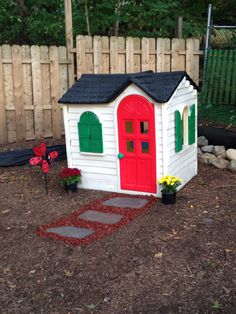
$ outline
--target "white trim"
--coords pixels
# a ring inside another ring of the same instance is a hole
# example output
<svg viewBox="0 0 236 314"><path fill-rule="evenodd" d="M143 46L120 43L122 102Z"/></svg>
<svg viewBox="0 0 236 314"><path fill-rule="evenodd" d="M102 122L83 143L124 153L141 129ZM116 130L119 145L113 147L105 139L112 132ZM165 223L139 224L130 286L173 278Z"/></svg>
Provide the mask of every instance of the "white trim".
<svg viewBox="0 0 236 314"><path fill-rule="evenodd" d="M162 119L162 147L163 169L163 176L167 175L167 171L169 162L169 152L167 142L167 133L169 121L168 120L168 116L166 103L161 105ZM161 178L157 178L158 180Z"/></svg>
<svg viewBox="0 0 236 314"><path fill-rule="evenodd" d="M97 153L83 152L79 151L80 154L83 155L99 156L105 156L105 153Z"/></svg>
<svg viewBox="0 0 236 314"><path fill-rule="evenodd" d="M70 141L71 143L70 135L70 131L68 117L68 111L69 107L68 105L64 105L63 108L64 125L65 135L66 149L67 161L68 167L70 167L71 168L73 163L72 160L71 148Z"/></svg>

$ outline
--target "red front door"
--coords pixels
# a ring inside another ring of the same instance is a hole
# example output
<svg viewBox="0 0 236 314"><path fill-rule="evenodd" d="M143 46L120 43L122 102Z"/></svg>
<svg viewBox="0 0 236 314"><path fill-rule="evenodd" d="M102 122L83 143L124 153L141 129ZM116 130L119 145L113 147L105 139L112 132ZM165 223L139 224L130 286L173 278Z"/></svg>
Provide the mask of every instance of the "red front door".
<svg viewBox="0 0 236 314"><path fill-rule="evenodd" d="M138 95L131 95L124 98L120 103L118 109L118 125L119 147L120 171L121 189L145 192L156 193L156 157L155 134L154 111L154 105L142 96Z"/></svg>

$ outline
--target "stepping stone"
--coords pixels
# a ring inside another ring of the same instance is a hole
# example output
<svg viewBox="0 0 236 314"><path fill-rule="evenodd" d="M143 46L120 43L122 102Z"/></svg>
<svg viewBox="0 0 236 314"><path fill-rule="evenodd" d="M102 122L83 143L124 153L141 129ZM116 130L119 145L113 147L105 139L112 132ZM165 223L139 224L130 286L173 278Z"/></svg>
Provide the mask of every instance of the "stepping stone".
<svg viewBox="0 0 236 314"><path fill-rule="evenodd" d="M110 213L106 213L94 210L88 210L83 213L84 214L79 215L79 219L80 218L90 221L102 223L107 224L114 224L121 220L121 219L123 216L124 215Z"/></svg>
<svg viewBox="0 0 236 314"><path fill-rule="evenodd" d="M120 197L116 197L111 199L110 199L103 202L103 205L107 205L108 206L125 208L126 207L138 209L144 207L147 203L148 201L144 199L136 198Z"/></svg>
<svg viewBox="0 0 236 314"><path fill-rule="evenodd" d="M50 232L63 236L71 238L76 238L81 239L94 233L94 230L89 229L70 226L61 226L59 227L49 228L45 231L48 232Z"/></svg>

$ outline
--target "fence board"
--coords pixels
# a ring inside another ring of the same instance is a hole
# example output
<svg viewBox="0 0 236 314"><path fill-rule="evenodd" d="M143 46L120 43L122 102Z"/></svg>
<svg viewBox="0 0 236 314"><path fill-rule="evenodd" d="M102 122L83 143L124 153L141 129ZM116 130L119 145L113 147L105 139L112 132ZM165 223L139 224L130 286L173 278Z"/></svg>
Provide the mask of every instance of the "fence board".
<svg viewBox="0 0 236 314"><path fill-rule="evenodd" d="M2 47L0 47L0 144L4 144L7 143L7 138L6 121L5 102L5 95L3 77L3 72L2 53Z"/></svg>
<svg viewBox="0 0 236 314"><path fill-rule="evenodd" d="M109 51L109 38L105 36L102 36L102 49L106 51L107 51L107 52L103 52L102 55L102 64L101 73L109 73L110 71L110 64L109 60L110 58L109 53L107 53Z"/></svg>
<svg viewBox="0 0 236 314"><path fill-rule="evenodd" d="M94 74L101 73L102 59L102 46L101 37L99 36L94 36L93 40L94 54Z"/></svg>
<svg viewBox="0 0 236 314"><path fill-rule="evenodd" d="M82 74L86 72L85 65L86 65L85 48L85 37L80 35L79 34L76 38L76 43L77 51L76 55L77 65L77 79L79 79Z"/></svg>
<svg viewBox="0 0 236 314"><path fill-rule="evenodd" d="M61 97L67 90L69 86L68 84L69 82L68 78L67 65L65 64L60 64L59 67L59 73L60 79L59 77L60 84L59 93L59 97ZM61 46L58 48L59 58L60 59L66 59L67 54L66 49L65 47ZM60 106L61 127L61 133L64 134L64 130L63 113L63 109L62 111L63 106L61 105Z"/></svg>
<svg viewBox="0 0 236 314"><path fill-rule="evenodd" d="M119 59L118 54L119 46L118 37L112 36L110 39L110 73L117 73L120 71L118 70L119 64Z"/></svg>
<svg viewBox="0 0 236 314"><path fill-rule="evenodd" d="M85 36L85 46L87 51L88 51L86 55L85 73L94 73L94 62L93 57L94 53L92 52L93 48L93 40L91 36Z"/></svg>
<svg viewBox="0 0 236 314"><path fill-rule="evenodd" d="M183 39L179 39L176 38L172 39L172 59L171 70L174 71L180 71L185 70L185 56L180 54L179 52L185 50L185 40Z"/></svg>
<svg viewBox="0 0 236 314"><path fill-rule="evenodd" d="M133 72L140 72L141 70L141 52L142 54L141 47L141 39L139 38L134 38L134 65Z"/></svg>
<svg viewBox="0 0 236 314"><path fill-rule="evenodd" d="M15 109L14 99L13 84L13 72L12 63L11 64L7 63L9 64L3 64L4 81L6 112L6 118L7 132L8 142L11 143L16 141L16 130ZM9 59L12 61L12 53L11 46L9 45L3 45L2 47L3 59Z"/></svg>
<svg viewBox="0 0 236 314"><path fill-rule="evenodd" d="M150 70L149 59L149 39L147 38L142 38L141 44L142 42L142 48L141 63L141 67L142 71L145 71Z"/></svg>
<svg viewBox="0 0 236 314"><path fill-rule="evenodd" d="M58 48L54 46L51 46L49 50L50 60L50 76L51 82L50 80L51 86L51 91L52 111L52 125L53 137L58 140L61 136L61 118L60 107L58 103L59 95L59 88L60 84L59 73L59 59Z"/></svg>
<svg viewBox="0 0 236 314"><path fill-rule="evenodd" d="M149 49L150 53L149 58L149 70L152 70L154 73L156 70L156 59L155 46L156 42L155 44L155 40L154 38L150 38L149 41Z"/></svg>
<svg viewBox="0 0 236 314"><path fill-rule="evenodd" d="M25 122L24 100L23 95L23 73L22 60L21 47L13 44L12 49L13 71L13 77L14 99L15 104L16 126L16 131L17 141L21 141L26 139Z"/></svg>
<svg viewBox="0 0 236 314"><path fill-rule="evenodd" d="M52 108L51 94L51 90L50 69L50 63L45 63L41 64L41 72L42 86L43 94L42 92L43 112L43 119L44 135L45 137L49 137L53 136L52 125L52 113L51 106ZM50 59L49 54L49 47L45 46L41 46L40 48L40 52L41 60L48 60Z"/></svg>
<svg viewBox="0 0 236 314"><path fill-rule="evenodd" d="M119 73L125 73L126 59L126 54L124 53L125 49L125 38L123 37L118 37L118 47L119 51L118 60L118 69Z"/></svg>
<svg viewBox="0 0 236 314"><path fill-rule="evenodd" d="M195 52L199 51L199 40L194 38L190 38L186 40L186 71L196 84L199 84L199 55L195 54Z"/></svg>
<svg viewBox="0 0 236 314"><path fill-rule="evenodd" d="M32 80L31 63L24 63L24 60L29 59L30 61L31 57L31 53L30 46L22 45L22 50L23 82L24 103L25 113L25 120L26 138L27 140L31 140L35 138L34 129L34 116L33 99L32 90L33 92L32 85Z"/></svg>
<svg viewBox="0 0 236 314"><path fill-rule="evenodd" d="M32 75L33 89L34 109L34 113L35 135L38 139L43 137L44 135L43 120L43 101L42 96L43 92L42 87L41 73L40 54L40 50L39 46L33 46L31 47L32 67Z"/></svg>
<svg viewBox="0 0 236 314"><path fill-rule="evenodd" d="M127 37L126 40L126 73L133 73L134 71L134 39L130 37Z"/></svg>

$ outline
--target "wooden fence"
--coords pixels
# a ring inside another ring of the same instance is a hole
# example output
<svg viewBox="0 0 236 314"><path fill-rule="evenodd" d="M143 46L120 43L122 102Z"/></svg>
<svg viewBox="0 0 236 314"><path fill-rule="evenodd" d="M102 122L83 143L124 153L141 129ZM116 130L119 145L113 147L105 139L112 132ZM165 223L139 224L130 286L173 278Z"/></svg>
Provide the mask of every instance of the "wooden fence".
<svg viewBox="0 0 236 314"><path fill-rule="evenodd" d="M64 47L30 46L4 45L0 47L0 143L13 142L48 137L60 138L63 131L62 111L58 103L58 99L68 88L68 75L67 70L68 64L66 48Z"/></svg>
<svg viewBox="0 0 236 314"><path fill-rule="evenodd" d="M46 137L60 138L64 132L61 106L57 102L59 97L66 91L73 81L74 65L74 59L76 64L76 75L78 79L82 73L128 73L149 70L158 71L169 71L186 70L197 84L199 79L199 39L163 39L133 38L96 36L92 37L79 35L76 39L76 48L72 48L67 52L65 47L29 46L6 45L0 46L0 144Z"/></svg>
<svg viewBox="0 0 236 314"><path fill-rule="evenodd" d="M76 40L76 48L70 50L76 54L77 66L77 78L83 73L128 73L152 70L156 72L186 70L193 80L198 84L199 78L199 55L203 53L199 49L199 40L192 38L186 40L182 39L146 38L116 37L94 36L95 37L77 35Z"/></svg>

